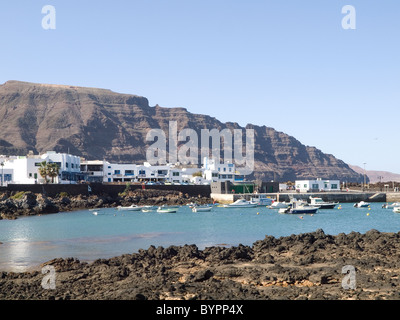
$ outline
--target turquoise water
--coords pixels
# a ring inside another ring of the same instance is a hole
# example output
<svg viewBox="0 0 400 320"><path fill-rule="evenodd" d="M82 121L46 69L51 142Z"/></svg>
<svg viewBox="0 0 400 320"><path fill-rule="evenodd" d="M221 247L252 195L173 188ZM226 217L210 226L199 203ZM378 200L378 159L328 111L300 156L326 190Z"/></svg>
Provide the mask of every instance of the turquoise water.
<svg viewBox="0 0 400 320"><path fill-rule="evenodd" d="M74 257L84 261L90 261L100 258L108 258L126 253L136 252L140 249L146 249L151 245L160 246L196 244L201 250L208 246L221 245L228 246L242 244L249 245L269 234L276 237L315 231L321 227L325 233L335 235L342 232L347 233L354 231L363 233L371 229L376 229L382 232L400 232L400 214L394 212L390 209L381 209L382 203L372 203L370 208L355 208L350 203L341 205L343 209L320 210L314 215L301 215L279 214L277 210L272 210L265 207L242 209L232 209L216 207L210 212L194 213L187 207L181 207L176 213L138 212L119 211L112 208L100 210L97 217L87 210L21 218L14 220L0 220L0 270L24 271L54 258L63 257Z"/></svg>

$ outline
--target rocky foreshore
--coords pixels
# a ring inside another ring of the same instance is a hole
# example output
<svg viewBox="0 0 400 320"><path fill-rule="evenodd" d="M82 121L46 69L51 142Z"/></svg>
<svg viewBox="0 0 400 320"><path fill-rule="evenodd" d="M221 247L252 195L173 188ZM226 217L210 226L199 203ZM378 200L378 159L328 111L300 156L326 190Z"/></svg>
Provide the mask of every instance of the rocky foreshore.
<svg viewBox="0 0 400 320"><path fill-rule="evenodd" d="M22 192L13 193L7 192L0 194L0 219L15 219L19 216L24 216L55 213L76 210L98 208L102 208L122 206L128 206L132 204L143 205L184 205L188 203L195 202L201 204L212 202L211 198L203 197L191 197L187 194L178 191L146 189L144 190L126 191L115 197L108 195L83 195L71 196L65 193L62 193L55 197L49 197L42 193Z"/></svg>
<svg viewBox="0 0 400 320"><path fill-rule="evenodd" d="M274 299L307 299L311 300L330 299L340 300L345 299L400 299L399 287L400 263L400 233L382 233L372 229L364 234L353 232L335 236L327 235L320 229L314 232L277 238L268 236L250 246L222 247L216 246L200 250L194 245L162 247L151 247L145 250L108 259L100 259L90 263L82 262L73 258L64 259L58 258L43 264L53 266L55 271L54 289L45 289L42 282L45 276L40 270L28 273L0 272L0 299L76 299L103 300L108 299L187 300L194 299L198 300L221 299L231 300L250 299L255 300ZM346 270L352 271L347 275Z"/></svg>

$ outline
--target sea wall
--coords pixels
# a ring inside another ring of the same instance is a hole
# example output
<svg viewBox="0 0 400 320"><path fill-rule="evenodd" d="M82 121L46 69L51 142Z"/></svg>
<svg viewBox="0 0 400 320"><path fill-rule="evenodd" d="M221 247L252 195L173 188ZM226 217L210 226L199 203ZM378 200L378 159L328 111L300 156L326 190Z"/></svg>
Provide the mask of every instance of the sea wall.
<svg viewBox="0 0 400 320"><path fill-rule="evenodd" d="M345 203L349 203L362 201L375 202L386 202L386 193L378 193L356 192L341 192L335 193L321 192L319 193L290 193L268 194L272 197L276 198L282 202L289 201L291 196L298 199L305 200L309 201L309 197L318 197L323 199L323 201L331 201Z"/></svg>

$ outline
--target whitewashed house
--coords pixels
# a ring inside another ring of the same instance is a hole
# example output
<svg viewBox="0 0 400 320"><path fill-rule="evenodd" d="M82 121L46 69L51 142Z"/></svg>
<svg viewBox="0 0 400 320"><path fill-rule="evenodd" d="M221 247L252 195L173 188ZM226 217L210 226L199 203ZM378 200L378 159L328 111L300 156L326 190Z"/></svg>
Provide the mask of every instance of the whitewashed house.
<svg viewBox="0 0 400 320"><path fill-rule="evenodd" d="M315 180L296 180L295 183L296 190L300 192L329 192L340 191L340 181L338 180L323 180L319 178Z"/></svg>
<svg viewBox="0 0 400 320"><path fill-rule="evenodd" d="M59 170L59 175L55 179L54 183L69 183L77 181L80 170L80 157L69 154L61 153L57 153L53 151L49 151L41 155L35 155L31 152L26 156L18 156L2 157L0 160L3 165L0 167L1 171L1 177L0 181L6 184L10 183L17 184L27 184L44 183L45 179L39 173L40 164L44 161L48 163L57 163Z"/></svg>

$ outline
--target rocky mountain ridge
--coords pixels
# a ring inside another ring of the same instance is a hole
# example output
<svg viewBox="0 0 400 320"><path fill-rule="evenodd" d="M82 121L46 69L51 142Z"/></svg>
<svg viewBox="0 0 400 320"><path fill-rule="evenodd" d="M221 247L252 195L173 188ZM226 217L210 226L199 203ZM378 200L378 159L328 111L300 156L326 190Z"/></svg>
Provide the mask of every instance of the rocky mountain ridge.
<svg viewBox="0 0 400 320"><path fill-rule="evenodd" d="M16 81L8 81L0 86L0 123L2 130L0 137L0 154L11 155L25 155L31 150L35 153L41 153L51 150L59 152L69 152L90 159L105 159L112 162L139 163L146 161L146 149L152 144L146 141L146 134L151 129L160 128L165 132L168 140L169 121L177 121L178 132L185 128L193 129L200 134L201 129L255 129L254 174L248 178L284 181L309 178L338 179L342 181L362 181L363 177L350 168L347 164L331 155L325 154L317 148L304 145L293 137L266 126L257 126L249 124L244 128L233 122L223 123L208 115L194 114L183 108L164 108L157 105L152 108L146 98L137 95L116 93L111 90L60 85L39 84Z"/></svg>

